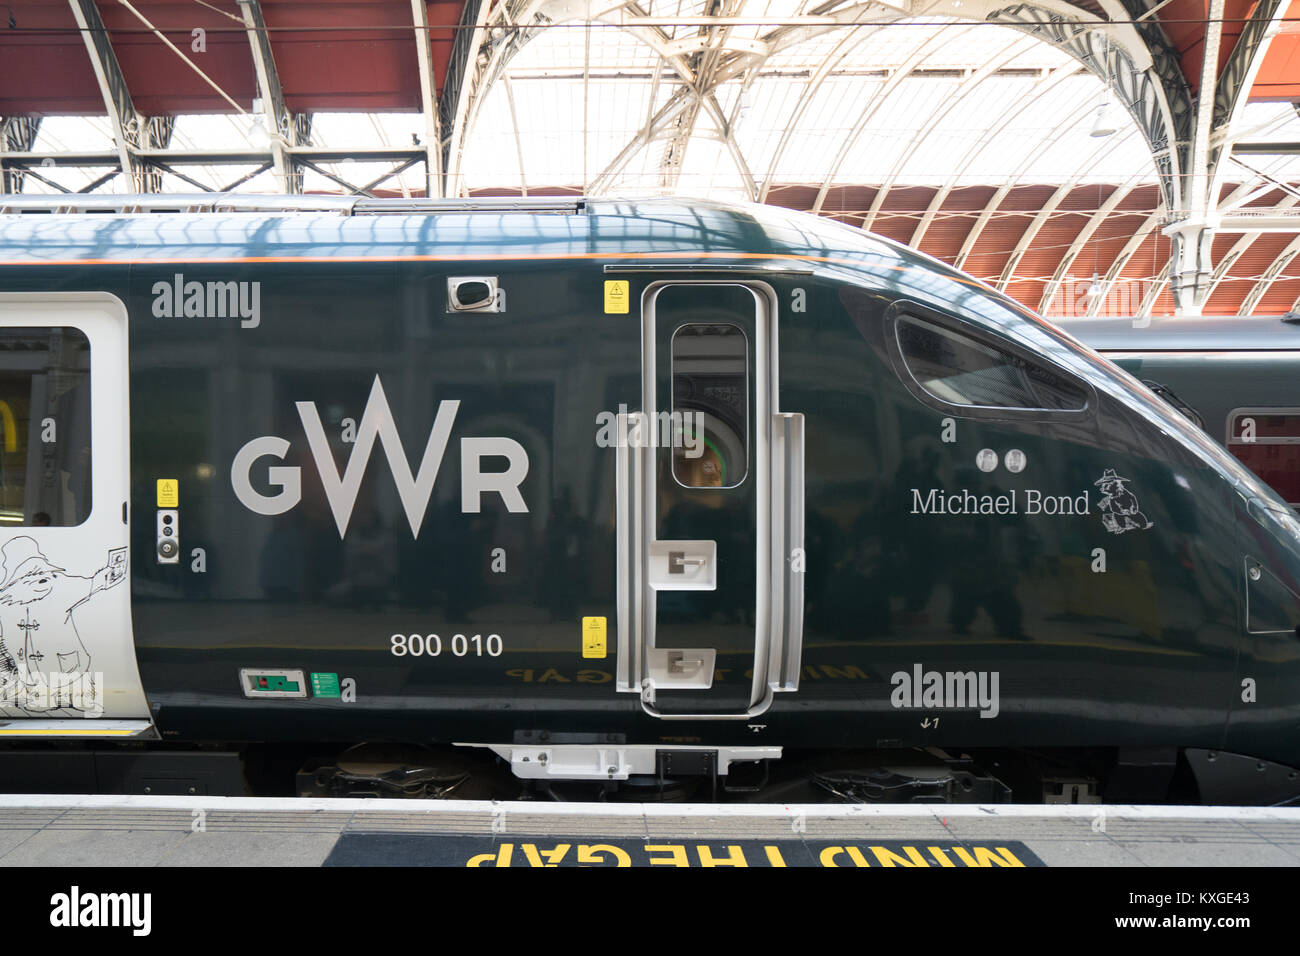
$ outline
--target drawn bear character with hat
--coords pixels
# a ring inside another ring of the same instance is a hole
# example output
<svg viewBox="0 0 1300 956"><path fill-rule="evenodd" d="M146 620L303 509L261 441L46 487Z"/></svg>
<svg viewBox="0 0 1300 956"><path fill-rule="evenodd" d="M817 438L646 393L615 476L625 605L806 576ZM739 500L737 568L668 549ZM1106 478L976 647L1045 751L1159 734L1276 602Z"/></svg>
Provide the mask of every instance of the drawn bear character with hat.
<svg viewBox="0 0 1300 956"><path fill-rule="evenodd" d="M88 674L92 657L77 628L79 614L95 594L117 584L126 577L124 561L112 562L88 577L71 574L48 560L33 537L17 536L0 547L0 706L15 706L27 713L73 706L67 677L51 682L51 675ZM59 689L52 694L48 689L56 683Z"/></svg>
<svg viewBox="0 0 1300 956"><path fill-rule="evenodd" d="M1152 527L1153 523L1141 511L1137 497L1125 485L1130 479L1117 475L1114 469L1106 469L1101 479L1093 484L1098 485L1103 496L1098 503L1098 508L1102 513L1103 524L1111 533L1121 534L1129 530L1142 530Z"/></svg>

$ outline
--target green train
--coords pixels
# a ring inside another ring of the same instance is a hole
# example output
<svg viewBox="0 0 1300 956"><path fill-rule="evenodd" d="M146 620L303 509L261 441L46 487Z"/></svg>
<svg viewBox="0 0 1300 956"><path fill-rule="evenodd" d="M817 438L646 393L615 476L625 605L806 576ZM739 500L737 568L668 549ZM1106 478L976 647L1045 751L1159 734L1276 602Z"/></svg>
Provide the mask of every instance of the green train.
<svg viewBox="0 0 1300 956"><path fill-rule="evenodd" d="M1300 395L1294 374L1300 359L1300 323L1284 318L1199 317L1174 319L1115 318L1060 321L1061 327L1154 389L1203 428L1294 507L1300 507Z"/></svg>
<svg viewBox="0 0 1300 956"><path fill-rule="evenodd" d="M355 198L205 196L0 198L0 750L8 789L435 795L548 795L566 799L1133 800L1287 801L1300 791L1300 520L1283 498L1148 388L1020 305L941 263L843 225L776 208L669 200L377 201Z"/></svg>

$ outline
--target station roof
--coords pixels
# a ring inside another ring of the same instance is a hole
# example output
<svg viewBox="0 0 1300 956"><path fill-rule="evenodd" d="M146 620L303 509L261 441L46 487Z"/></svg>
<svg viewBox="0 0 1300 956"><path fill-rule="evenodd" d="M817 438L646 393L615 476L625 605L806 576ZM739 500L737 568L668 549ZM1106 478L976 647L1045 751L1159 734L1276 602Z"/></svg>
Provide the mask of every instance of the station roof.
<svg viewBox="0 0 1300 956"><path fill-rule="evenodd" d="M293 112L346 111L398 112L421 109L420 75L411 34L411 0L259 0L289 107ZM256 73L237 0L130 0L95 0L138 109L151 117L230 111L227 103L151 33L144 19L188 51L194 30L205 31L207 48L201 64L226 92L245 103L257 95ZM6 29L6 15L0 12L0 115L81 115L102 112L103 102L70 5L58 0L18 0L3 5L13 26ZM1147 18L1160 24L1174 46L1186 81L1196 92L1210 0L1169 0ZM1300 101L1300 23L1289 23L1275 39L1251 87L1251 100ZM437 89L445 89L455 33L465 11L465 0L434 0L425 4ZM1226 62L1257 2L1253 0L1225 0L1224 38L1219 51L1220 66ZM806 4L768 2L745 4L739 15L771 16L778 5L793 15ZM1070 4L1097 20L1109 19L1103 7L1091 0ZM926 5L927 13L954 6L949 3Z"/></svg>
<svg viewBox="0 0 1300 956"><path fill-rule="evenodd" d="M857 2L853 0L613 0L577 5L558 0L21 0L0 5L0 117L10 118L0 164L24 169L23 192L136 191L128 176L112 174L123 149L109 102L114 91L102 65L113 60L132 115L158 127L131 148L159 191L282 191L282 159L300 190L421 196L436 165L446 195L679 194L755 200L816 212L879 232L960 266L1046 314L1174 310L1168 290L1168 177L1145 129L1118 103L1128 66L1146 68L1154 55L1166 86L1196 103L1207 41L1217 47L1217 71L1245 89L1219 187L1220 201L1239 205L1215 236L1216 277L1206 312L1282 314L1300 302L1300 23L1286 14L1287 0L1041 0L1041 6L972 0ZM1031 7L1087 27L1070 44L1047 42L1015 17ZM256 136L269 98L288 114L270 148ZM1274 31L1258 56L1233 55L1258 43L1261 20ZM17 143L15 120L35 120L28 143ZM104 41L98 58L88 37Z"/></svg>

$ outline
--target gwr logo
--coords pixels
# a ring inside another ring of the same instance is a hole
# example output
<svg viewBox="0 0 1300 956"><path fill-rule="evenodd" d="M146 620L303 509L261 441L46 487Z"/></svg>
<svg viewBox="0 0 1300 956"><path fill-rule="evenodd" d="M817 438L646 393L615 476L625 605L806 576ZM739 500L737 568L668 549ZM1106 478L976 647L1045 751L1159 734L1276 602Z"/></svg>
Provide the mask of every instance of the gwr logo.
<svg viewBox="0 0 1300 956"><path fill-rule="evenodd" d="M342 477L338 472L315 402L295 402L308 444L340 534L344 538L376 437L381 444L414 537L418 536L459 406L459 400L441 400L417 473L413 476L379 377L376 376ZM483 493L496 492L511 513L525 513L529 510L518 488L528 473L529 461L526 451L518 442L506 437L461 437L461 512L480 513ZM261 436L245 444L236 455L231 467L232 488L242 504L255 513L272 516L289 511L301 501L301 470L295 466L269 466L266 476L272 487L280 489L275 495L263 495L251 485L251 470L260 459L270 456L283 461L292 444L279 436ZM509 464L505 471L485 472L480 465L483 457L504 457Z"/></svg>

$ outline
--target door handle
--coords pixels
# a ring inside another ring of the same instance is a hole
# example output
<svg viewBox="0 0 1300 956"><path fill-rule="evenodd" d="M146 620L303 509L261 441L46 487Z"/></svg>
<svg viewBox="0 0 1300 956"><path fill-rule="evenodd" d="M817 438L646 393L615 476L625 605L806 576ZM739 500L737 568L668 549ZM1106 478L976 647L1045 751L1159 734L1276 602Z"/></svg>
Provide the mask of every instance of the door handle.
<svg viewBox="0 0 1300 956"><path fill-rule="evenodd" d="M664 591L699 590L716 590L716 542L704 540L679 540L675 541L651 541L649 549L648 581L651 588Z"/></svg>
<svg viewBox="0 0 1300 956"><path fill-rule="evenodd" d="M687 568L698 568L706 564L707 558L703 556L693 555L687 555L681 551L670 551L669 556L668 573L673 574L684 574Z"/></svg>

